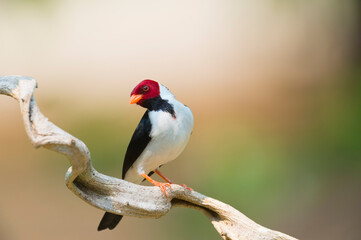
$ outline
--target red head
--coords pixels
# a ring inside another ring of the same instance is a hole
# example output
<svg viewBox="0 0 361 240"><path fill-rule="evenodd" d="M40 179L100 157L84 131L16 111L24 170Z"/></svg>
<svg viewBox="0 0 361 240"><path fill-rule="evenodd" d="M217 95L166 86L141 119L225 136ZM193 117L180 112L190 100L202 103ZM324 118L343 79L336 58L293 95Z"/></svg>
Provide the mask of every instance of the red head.
<svg viewBox="0 0 361 240"><path fill-rule="evenodd" d="M160 91L159 84L155 81L147 79L141 82L135 87L131 93L130 104L134 104L135 103L139 105L141 105L143 101L149 99L157 97L160 95Z"/></svg>

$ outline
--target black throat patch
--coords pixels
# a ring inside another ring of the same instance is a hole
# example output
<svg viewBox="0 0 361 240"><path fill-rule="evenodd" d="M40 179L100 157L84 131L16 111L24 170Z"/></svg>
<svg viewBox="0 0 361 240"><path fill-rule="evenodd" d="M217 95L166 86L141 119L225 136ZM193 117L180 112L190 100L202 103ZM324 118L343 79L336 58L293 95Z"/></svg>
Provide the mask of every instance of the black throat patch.
<svg viewBox="0 0 361 240"><path fill-rule="evenodd" d="M151 111L162 111L167 112L171 114L173 118L176 118L176 116L173 105L168 102L168 100L164 100L159 96L154 98L148 99L142 102L142 106L146 108Z"/></svg>

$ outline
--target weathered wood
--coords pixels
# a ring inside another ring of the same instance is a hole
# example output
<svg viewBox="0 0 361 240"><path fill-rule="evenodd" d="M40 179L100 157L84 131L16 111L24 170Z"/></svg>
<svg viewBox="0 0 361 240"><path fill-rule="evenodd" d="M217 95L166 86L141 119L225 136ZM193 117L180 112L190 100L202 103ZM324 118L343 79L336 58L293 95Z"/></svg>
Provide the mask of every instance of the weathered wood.
<svg viewBox="0 0 361 240"><path fill-rule="evenodd" d="M34 147L44 147L67 156L71 165L66 174L65 179L67 187L77 196L89 204L99 209L118 214L137 217L158 218L168 213L172 207L186 207L195 209L205 214L223 239L242 240L272 240L290 240L294 238L282 233L268 229L256 223L232 207L215 199L203 195L197 192L188 190L174 183L169 193L169 198L165 197L158 187L141 186L99 173L93 168L89 150L83 142L53 124L41 113L33 95L34 90L38 84L32 78L20 76L5 76L0 78L0 94L8 95L14 98L19 102L25 129Z"/></svg>

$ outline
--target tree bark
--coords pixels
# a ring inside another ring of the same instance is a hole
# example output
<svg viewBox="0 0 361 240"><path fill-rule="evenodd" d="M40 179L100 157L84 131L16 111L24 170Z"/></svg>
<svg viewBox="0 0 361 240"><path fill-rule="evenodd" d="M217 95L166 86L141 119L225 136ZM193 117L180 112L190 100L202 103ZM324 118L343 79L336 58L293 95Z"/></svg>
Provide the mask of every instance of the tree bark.
<svg viewBox="0 0 361 240"><path fill-rule="evenodd" d="M0 80L0 93L15 98L19 103L26 132L34 148L43 147L65 155L69 159L71 166L68 170L65 177L66 186L77 196L94 207L117 214L138 217L158 218L164 216L173 207L183 207L192 208L205 214L223 239L236 240L262 240L270 239L279 240L290 240L295 238L277 231L271 230L256 223L232 207L215 199L203 195L195 191L190 191L174 183L169 191L169 198L165 197L158 187L153 187L138 185L119 179L101 174L95 170L92 164L89 150L83 142L58 127L51 122L41 113L33 95L37 84L34 79L22 76L2 76Z"/></svg>

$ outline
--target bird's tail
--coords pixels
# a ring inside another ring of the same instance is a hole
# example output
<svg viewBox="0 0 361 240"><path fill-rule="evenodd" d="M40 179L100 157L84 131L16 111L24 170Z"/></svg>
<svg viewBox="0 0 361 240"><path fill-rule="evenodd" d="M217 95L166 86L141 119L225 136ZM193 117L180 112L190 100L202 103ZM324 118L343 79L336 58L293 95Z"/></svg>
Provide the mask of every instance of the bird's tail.
<svg viewBox="0 0 361 240"><path fill-rule="evenodd" d="M100 231L109 228L111 230L116 227L118 223L119 223L123 216L121 215L117 215L112 213L106 212L105 213L98 227L98 231Z"/></svg>

